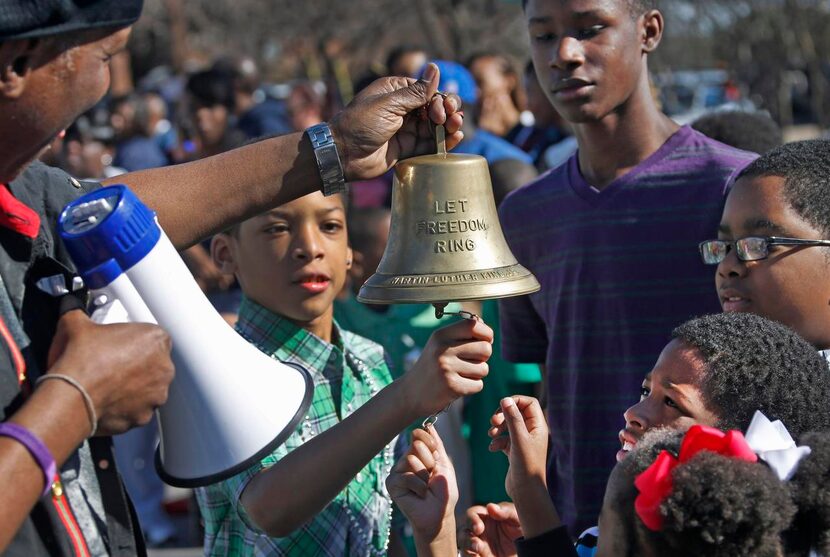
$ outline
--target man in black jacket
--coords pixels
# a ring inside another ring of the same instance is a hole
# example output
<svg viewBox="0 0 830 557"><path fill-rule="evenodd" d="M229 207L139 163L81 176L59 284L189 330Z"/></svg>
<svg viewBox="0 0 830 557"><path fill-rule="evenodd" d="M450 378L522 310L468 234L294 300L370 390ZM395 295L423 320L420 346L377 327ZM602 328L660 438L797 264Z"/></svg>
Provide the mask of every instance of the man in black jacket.
<svg viewBox="0 0 830 557"><path fill-rule="evenodd" d="M94 325L84 313L84 301L64 294L73 290L74 269L54 230L61 207L97 184L81 184L60 171L30 162L72 121L101 98L109 87L109 58L125 47L131 26L140 15L142 0L4 0L0 6L0 309L0 494L0 550L10 555L130 555L143 552L143 545L112 460L108 436L148 422L154 409L164 403L174 371L170 358L170 339L158 327L144 324ZM325 127L273 138L194 163L119 176L156 212L168 236L180 250L240 220L316 190L339 192L345 181L367 179L380 175L400 158L426 152L434 147L430 122L446 124L450 146L462 139L458 97L436 95L438 79L436 68L420 80L389 78L376 82Z"/></svg>

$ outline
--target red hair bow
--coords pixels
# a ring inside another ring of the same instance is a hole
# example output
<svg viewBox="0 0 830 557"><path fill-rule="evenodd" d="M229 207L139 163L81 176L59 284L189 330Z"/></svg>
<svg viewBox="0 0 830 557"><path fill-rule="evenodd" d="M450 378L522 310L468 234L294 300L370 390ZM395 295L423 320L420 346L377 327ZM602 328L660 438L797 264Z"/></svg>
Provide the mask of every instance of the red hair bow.
<svg viewBox="0 0 830 557"><path fill-rule="evenodd" d="M663 517L660 511L661 504L671 493L673 486L672 473L675 467L686 462L702 451L710 451L728 457L749 462L757 462L758 458L749 446L741 432L735 430L725 433L715 428L695 424L688 430L682 442L678 458L664 450L650 466L634 480L639 493L635 501L635 510L642 521L650 530L659 531L663 524Z"/></svg>

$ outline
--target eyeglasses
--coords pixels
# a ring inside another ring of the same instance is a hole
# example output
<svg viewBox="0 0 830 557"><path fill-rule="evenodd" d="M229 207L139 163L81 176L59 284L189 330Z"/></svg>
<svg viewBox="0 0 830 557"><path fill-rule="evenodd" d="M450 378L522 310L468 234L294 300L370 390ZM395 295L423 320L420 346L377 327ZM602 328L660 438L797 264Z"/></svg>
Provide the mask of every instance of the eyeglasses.
<svg viewBox="0 0 830 557"><path fill-rule="evenodd" d="M734 244L738 259L742 261L753 261L765 259L769 254L769 247L773 245L812 246L830 246L830 240L817 240L777 237L746 237L735 241L713 240L704 241L699 244L699 250L704 264L711 265L717 265L724 260Z"/></svg>

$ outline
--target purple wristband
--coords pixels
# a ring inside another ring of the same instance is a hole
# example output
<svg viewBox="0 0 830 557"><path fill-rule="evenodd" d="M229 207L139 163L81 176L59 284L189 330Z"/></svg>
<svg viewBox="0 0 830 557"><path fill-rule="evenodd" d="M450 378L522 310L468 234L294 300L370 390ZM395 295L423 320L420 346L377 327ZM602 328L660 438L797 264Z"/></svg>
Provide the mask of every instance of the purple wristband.
<svg viewBox="0 0 830 557"><path fill-rule="evenodd" d="M41 469L44 475L45 487L43 493L44 496L48 494L52 485L53 479L57 473L57 469L55 461L46 445L26 428L17 424L9 422L0 423L0 436L11 437L26 447Z"/></svg>

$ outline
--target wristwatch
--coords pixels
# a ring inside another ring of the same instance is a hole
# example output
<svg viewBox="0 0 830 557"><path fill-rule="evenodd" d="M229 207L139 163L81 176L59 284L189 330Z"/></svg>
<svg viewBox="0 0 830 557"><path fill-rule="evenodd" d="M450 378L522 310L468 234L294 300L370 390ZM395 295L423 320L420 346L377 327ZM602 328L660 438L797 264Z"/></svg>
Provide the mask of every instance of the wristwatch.
<svg viewBox="0 0 830 557"><path fill-rule="evenodd" d="M330 128L327 123L320 123L305 130L313 147L322 183L322 191L325 196L346 192L346 183L343 169Z"/></svg>

